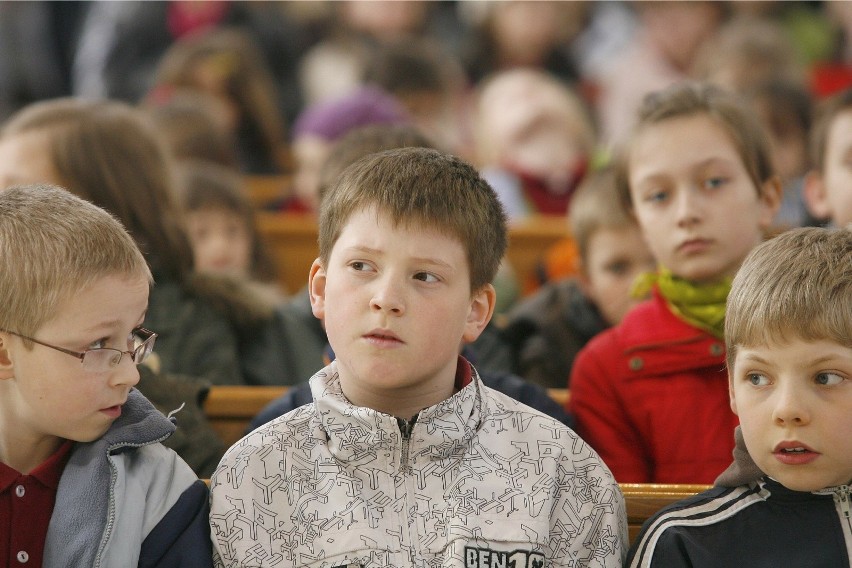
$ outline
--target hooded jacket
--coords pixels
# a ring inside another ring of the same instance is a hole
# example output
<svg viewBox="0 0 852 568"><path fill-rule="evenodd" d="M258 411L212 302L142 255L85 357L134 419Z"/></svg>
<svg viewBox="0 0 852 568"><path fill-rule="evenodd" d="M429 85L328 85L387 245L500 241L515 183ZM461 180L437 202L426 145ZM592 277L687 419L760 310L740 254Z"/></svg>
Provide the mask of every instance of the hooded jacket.
<svg viewBox="0 0 852 568"><path fill-rule="evenodd" d="M122 410L122 414L102 437L90 443L75 443L60 479L53 512L48 528L44 550L43 568L89 567L114 568L149 567L204 568L212 565L209 534L207 490L205 485L179 457L160 443L176 429L173 423L154 408L138 390L132 389Z"/></svg>
<svg viewBox="0 0 852 568"><path fill-rule="evenodd" d="M310 379L314 401L254 431L229 449L212 479L211 517L216 561L224 567L281 566L320 567L353 566L376 567L505 566L528 567L540 566L621 567L627 523L620 489L595 453L569 429L557 421L484 386L471 366L471 382L447 400L423 410L411 422L349 403L342 391L335 361ZM470 365L460 357L458 365Z"/></svg>
<svg viewBox="0 0 852 568"><path fill-rule="evenodd" d="M765 475L753 461L747 451L739 428L737 428L735 462L717 479L714 488L665 508L647 521L632 546L626 566L631 568L664 567L727 568L732 566L767 567L849 568L852 563L852 520L849 485L827 488L812 492L792 491Z"/></svg>

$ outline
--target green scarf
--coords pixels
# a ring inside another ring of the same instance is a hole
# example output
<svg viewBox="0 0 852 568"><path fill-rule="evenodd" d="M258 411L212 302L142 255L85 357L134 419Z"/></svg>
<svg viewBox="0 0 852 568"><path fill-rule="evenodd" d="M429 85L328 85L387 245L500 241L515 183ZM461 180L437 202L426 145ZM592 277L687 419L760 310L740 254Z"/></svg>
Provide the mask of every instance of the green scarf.
<svg viewBox="0 0 852 568"><path fill-rule="evenodd" d="M690 324L706 331L720 339L724 337L724 324L726 300L731 288L732 279L728 277L720 281L708 284L697 284L676 276L662 266L657 272L644 274L636 280L630 294L637 298L646 297L655 285L669 307L676 316Z"/></svg>

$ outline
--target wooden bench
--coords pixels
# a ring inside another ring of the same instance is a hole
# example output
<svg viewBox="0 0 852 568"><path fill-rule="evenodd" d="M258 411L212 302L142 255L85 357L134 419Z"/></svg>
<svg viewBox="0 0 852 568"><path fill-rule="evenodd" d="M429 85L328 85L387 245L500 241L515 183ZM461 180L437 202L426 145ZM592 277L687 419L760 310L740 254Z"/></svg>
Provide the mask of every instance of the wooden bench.
<svg viewBox="0 0 852 568"><path fill-rule="evenodd" d="M290 193L292 181L291 176L285 175L250 175L243 178L245 188L251 203L259 210L264 208L271 203L282 199Z"/></svg>
<svg viewBox="0 0 852 568"><path fill-rule="evenodd" d="M665 506L709 489L710 485L686 484L641 484L624 483L619 484L625 499L628 524L629 540L632 543L638 535L644 522Z"/></svg>
<svg viewBox="0 0 852 568"><path fill-rule="evenodd" d="M228 447L232 445L242 437L251 420L270 402L285 394L288 388L284 386L232 386L216 385L211 388L204 405L205 413L212 427Z"/></svg>
<svg viewBox="0 0 852 568"><path fill-rule="evenodd" d="M258 229L279 271L279 280L282 287L291 294L300 290L307 282L310 266L318 255L317 230L316 220L310 215L267 212L259 211L257 217ZM567 225L563 218L542 216L511 226L509 230L507 256L521 284L533 279L539 264L547 250L556 242L569 236Z"/></svg>
<svg viewBox="0 0 852 568"><path fill-rule="evenodd" d="M219 385L211 387L204 407L205 413L213 428L228 447L242 437L251 420L270 402L285 394L288 388L283 386L228 386ZM569 394L566 389L549 389L548 394L556 401L564 406Z"/></svg>
<svg viewBox="0 0 852 568"><path fill-rule="evenodd" d="M318 231L316 221L312 215L271 212L257 212L257 227L278 271L279 283L287 293L295 294L307 284L310 266L317 257L319 252L317 239Z"/></svg>

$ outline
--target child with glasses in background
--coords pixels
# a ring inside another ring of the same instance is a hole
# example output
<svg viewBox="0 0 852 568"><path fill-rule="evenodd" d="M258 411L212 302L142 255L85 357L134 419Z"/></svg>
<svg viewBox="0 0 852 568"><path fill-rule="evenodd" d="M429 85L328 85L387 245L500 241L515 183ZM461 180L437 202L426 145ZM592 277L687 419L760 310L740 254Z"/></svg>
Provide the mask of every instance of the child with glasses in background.
<svg viewBox="0 0 852 568"><path fill-rule="evenodd" d="M101 209L55 186L16 186L0 193L0 332L0 565L67 566L212 566L206 486L174 452L160 444L176 430L174 425L133 388L141 378L136 366L150 354L157 334L141 327L147 308L151 274L139 249L120 223Z"/></svg>

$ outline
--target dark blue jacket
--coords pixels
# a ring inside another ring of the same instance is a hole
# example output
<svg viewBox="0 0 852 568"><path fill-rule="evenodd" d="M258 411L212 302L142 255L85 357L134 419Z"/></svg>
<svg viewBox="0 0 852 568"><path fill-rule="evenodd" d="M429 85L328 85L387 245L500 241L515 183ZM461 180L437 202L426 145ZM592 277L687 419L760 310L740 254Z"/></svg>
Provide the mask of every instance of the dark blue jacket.
<svg viewBox="0 0 852 568"><path fill-rule="evenodd" d="M850 485L844 485L811 492L790 490L761 472L748 455L738 427L734 464L716 480L716 487L666 507L645 522L641 532L629 551L626 567L678 568L682 567L715 568L747 566L751 568L849 568L852 555L852 513L850 509Z"/></svg>

